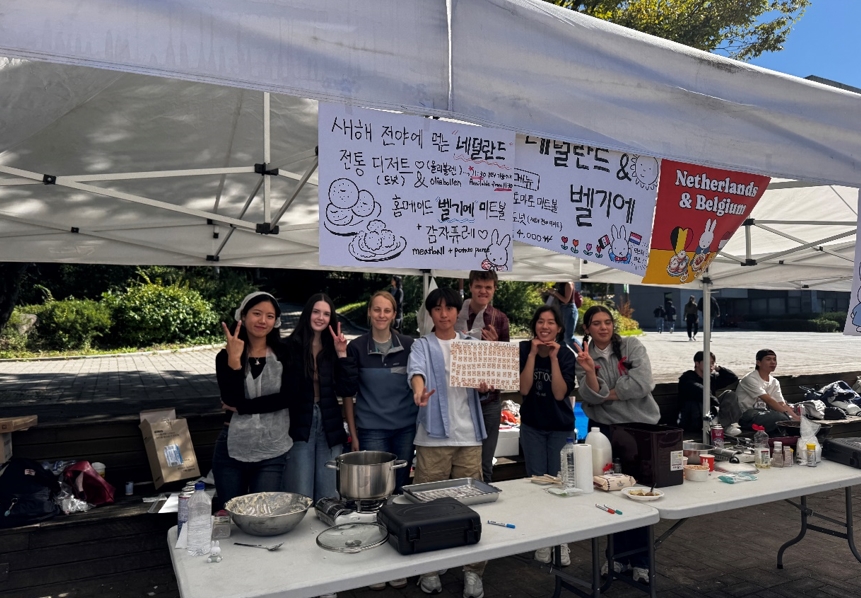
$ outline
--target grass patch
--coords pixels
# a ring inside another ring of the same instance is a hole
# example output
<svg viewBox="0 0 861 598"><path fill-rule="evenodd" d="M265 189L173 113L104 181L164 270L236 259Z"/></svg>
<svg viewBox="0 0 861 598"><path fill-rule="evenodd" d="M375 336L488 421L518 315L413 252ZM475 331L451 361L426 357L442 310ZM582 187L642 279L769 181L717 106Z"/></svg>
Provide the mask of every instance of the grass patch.
<svg viewBox="0 0 861 598"><path fill-rule="evenodd" d="M42 358L64 358L68 359L92 356L101 356L117 354L146 353L160 351L173 351L202 346L223 344L223 337L213 337L209 339L202 339L194 343L174 343L156 344L145 348L137 347L125 347L110 349L84 349L63 351L59 350L32 351L26 350L9 351L0 350L0 359L28 360Z"/></svg>

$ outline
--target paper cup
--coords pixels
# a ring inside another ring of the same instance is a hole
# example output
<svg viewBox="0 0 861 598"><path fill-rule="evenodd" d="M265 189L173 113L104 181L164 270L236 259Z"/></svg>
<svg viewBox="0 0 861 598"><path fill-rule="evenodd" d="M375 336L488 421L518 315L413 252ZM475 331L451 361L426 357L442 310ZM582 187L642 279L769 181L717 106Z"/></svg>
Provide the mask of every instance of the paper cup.
<svg viewBox="0 0 861 598"><path fill-rule="evenodd" d="M709 466L709 471L712 472L714 471L714 467L715 459L714 455L700 455L701 464Z"/></svg>
<svg viewBox="0 0 861 598"><path fill-rule="evenodd" d="M92 466L99 475L104 479L105 475L106 468L104 464L100 462L95 462L91 463Z"/></svg>

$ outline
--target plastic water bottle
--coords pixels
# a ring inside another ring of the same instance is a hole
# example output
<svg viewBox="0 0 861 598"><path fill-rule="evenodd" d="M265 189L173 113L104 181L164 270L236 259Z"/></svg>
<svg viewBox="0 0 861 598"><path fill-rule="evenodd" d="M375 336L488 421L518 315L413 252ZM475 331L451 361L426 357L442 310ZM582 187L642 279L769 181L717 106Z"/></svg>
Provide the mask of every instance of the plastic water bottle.
<svg viewBox="0 0 861 598"><path fill-rule="evenodd" d="M755 466L759 469L769 469L771 466L771 455L769 445L769 437L763 426L753 424L752 427L756 432L754 436L754 444Z"/></svg>
<svg viewBox="0 0 861 598"><path fill-rule="evenodd" d="M585 444L592 446L592 470L593 476L599 476L603 475L605 467L613 462L611 444L607 436L601 432L599 427L592 427L590 431L585 438Z"/></svg>
<svg viewBox="0 0 861 598"><path fill-rule="evenodd" d="M212 522L211 518L212 510L211 499L205 491L205 485L202 481L195 484L195 491L188 503L189 517L186 525L188 529L187 544L188 553L193 556L201 556L210 553L211 544Z"/></svg>
<svg viewBox="0 0 861 598"><path fill-rule="evenodd" d="M568 437L566 444L560 452L560 459L562 482L563 489L572 489L576 487L575 454L574 441L572 437Z"/></svg>

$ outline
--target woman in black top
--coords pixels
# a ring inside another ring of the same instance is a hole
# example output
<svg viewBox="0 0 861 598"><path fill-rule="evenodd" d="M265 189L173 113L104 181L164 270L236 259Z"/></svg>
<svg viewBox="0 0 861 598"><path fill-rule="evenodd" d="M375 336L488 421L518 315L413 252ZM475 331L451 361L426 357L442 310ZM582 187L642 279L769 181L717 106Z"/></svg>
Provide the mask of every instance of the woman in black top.
<svg viewBox="0 0 861 598"><path fill-rule="evenodd" d="M228 412L224 428L216 442L213 458L213 470L218 497L225 502L236 496L265 491L280 491L288 453L293 443L288 433L290 422L287 393L281 391L288 389L286 356L279 339L280 309L276 300L270 294L261 292L249 294L235 312L237 323L233 333L226 324L222 323L227 342L226 347L216 356L216 371L222 402Z"/></svg>
<svg viewBox="0 0 861 598"><path fill-rule="evenodd" d="M351 396L356 385L356 364L347 354L347 341L341 331L334 305L326 294L315 294L307 301L294 331L285 343L290 357L293 400L291 407L290 435L295 443L289 455L285 476L285 490L312 497L316 501L322 497L338 497L335 470L326 468L325 463L339 456L347 439L338 397Z"/></svg>
<svg viewBox="0 0 861 598"><path fill-rule="evenodd" d="M574 435L574 420L573 405L570 398L575 386L575 369L576 357L572 350L560 343L564 330L560 313L556 307L544 305L537 309L530 324L534 338L520 342L520 392L522 396L520 441L523 449L527 475L558 474L560 466L560 452L569 437Z"/></svg>

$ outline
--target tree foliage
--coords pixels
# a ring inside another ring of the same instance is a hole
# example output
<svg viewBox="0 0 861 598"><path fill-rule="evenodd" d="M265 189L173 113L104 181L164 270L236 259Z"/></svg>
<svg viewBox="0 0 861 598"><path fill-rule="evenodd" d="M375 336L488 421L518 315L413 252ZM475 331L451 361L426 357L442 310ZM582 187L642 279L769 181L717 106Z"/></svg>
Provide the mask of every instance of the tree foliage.
<svg viewBox="0 0 861 598"><path fill-rule="evenodd" d="M749 60L767 52L781 51L792 27L804 14L811 0L590 0L578 2L569 0L548 0L550 3L698 49L716 53L740 60Z"/></svg>

